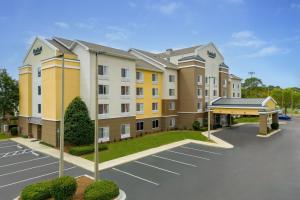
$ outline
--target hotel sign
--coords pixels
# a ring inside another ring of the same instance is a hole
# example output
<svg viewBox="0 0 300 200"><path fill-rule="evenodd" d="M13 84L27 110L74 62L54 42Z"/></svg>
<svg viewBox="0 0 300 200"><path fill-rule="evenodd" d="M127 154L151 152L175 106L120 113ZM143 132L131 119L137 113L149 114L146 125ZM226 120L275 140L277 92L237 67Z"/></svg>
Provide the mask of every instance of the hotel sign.
<svg viewBox="0 0 300 200"><path fill-rule="evenodd" d="M216 57L216 53L209 51L207 51L208 56L211 58L215 58Z"/></svg>
<svg viewBox="0 0 300 200"><path fill-rule="evenodd" d="M34 56L41 54L42 50L42 46L34 49L33 48L33 52Z"/></svg>

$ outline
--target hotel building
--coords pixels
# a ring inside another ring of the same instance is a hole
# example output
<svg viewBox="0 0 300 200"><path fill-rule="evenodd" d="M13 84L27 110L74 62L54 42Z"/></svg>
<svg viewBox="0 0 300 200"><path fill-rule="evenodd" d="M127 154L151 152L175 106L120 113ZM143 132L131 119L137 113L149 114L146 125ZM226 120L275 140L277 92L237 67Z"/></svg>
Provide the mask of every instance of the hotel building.
<svg viewBox="0 0 300 200"><path fill-rule="evenodd" d="M126 51L79 40L71 40L60 38L44 39L37 37L25 57L23 64L19 69L20 99L19 124L21 134L36 138L52 145L58 146L60 114L62 54L65 59L65 70L64 103L65 109L75 97L80 96L87 106L92 120L95 120L94 114L95 108L95 90L96 80L99 88L98 105L99 141L102 142L115 141L148 133L176 129L191 129L194 121L198 120L203 124L207 116L207 107L209 100L213 100L219 97L226 97L239 98L241 93L241 79L229 73L229 67L224 63L224 59L213 43L176 50L169 49L162 53L157 54L137 49ZM96 71L98 71L98 79L94 80Z"/></svg>

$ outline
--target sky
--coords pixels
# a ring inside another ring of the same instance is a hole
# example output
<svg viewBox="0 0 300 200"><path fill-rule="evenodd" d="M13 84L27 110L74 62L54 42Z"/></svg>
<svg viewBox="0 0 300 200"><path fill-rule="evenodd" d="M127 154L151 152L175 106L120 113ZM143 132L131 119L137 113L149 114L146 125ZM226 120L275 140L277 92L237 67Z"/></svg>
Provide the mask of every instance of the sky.
<svg viewBox="0 0 300 200"><path fill-rule="evenodd" d="M18 78L18 67L22 66L22 63L27 51L36 36L47 38L58 36L73 39L80 39L126 50L130 48L138 48L153 52L162 52L169 48L175 49L213 42L223 54L226 63L230 68L230 72L244 79L249 77L249 72L255 72L255 76L262 79L265 84L286 87L300 87L300 66L299 62L300 50L300 0L168 0L87 0L83 1L75 0L67 0L63 1L55 0L48 1L34 0L1 0L0 13L0 66L5 67L14 78Z"/></svg>

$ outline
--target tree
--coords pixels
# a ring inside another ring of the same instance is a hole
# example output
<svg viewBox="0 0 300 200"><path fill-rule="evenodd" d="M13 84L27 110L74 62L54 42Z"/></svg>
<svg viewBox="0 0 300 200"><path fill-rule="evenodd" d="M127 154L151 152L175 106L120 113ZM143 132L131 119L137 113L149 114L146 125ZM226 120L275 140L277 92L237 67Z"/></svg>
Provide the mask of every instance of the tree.
<svg viewBox="0 0 300 200"><path fill-rule="evenodd" d="M254 88L262 86L264 86L264 85L261 79L260 79L256 77L251 77L253 78L249 78L245 79L245 80L242 86L244 86L242 87L246 89L250 88Z"/></svg>
<svg viewBox="0 0 300 200"><path fill-rule="evenodd" d="M9 75L5 69L0 69L0 116L2 115L4 121L9 120L5 118L7 114L14 115L14 112L18 111L19 97L19 93L18 82L15 80L10 76Z"/></svg>
<svg viewBox="0 0 300 200"><path fill-rule="evenodd" d="M93 124L89 116L88 110L86 104L82 101L80 97L75 97L69 105L66 110L65 117L65 141L66 141L71 144L78 145L90 144L92 143L94 139L93 132Z"/></svg>

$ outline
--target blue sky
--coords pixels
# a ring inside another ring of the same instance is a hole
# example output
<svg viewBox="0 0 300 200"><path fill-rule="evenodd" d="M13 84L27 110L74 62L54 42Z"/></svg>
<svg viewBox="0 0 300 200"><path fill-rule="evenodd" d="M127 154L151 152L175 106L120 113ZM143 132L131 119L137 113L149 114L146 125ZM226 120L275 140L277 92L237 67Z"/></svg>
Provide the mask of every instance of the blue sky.
<svg viewBox="0 0 300 200"><path fill-rule="evenodd" d="M22 65L22 61L34 37L38 35L44 37L60 36L72 39L81 39L127 50L132 47L157 52L163 51L168 48L178 48L207 43L211 41L215 43L225 57L225 63L230 66L231 72L243 78L249 77L248 71L254 71L257 77L261 78L265 84L279 85L283 87L300 86L300 66L299 62L300 42L300 0L294 0L215 0L138 0L122 1L113 0L107 1L91 0L79 1L69 0L63 1L53 0L49 1L33 0L2 0L0 10L0 45L0 66L5 66L16 79L18 73L17 68Z"/></svg>

